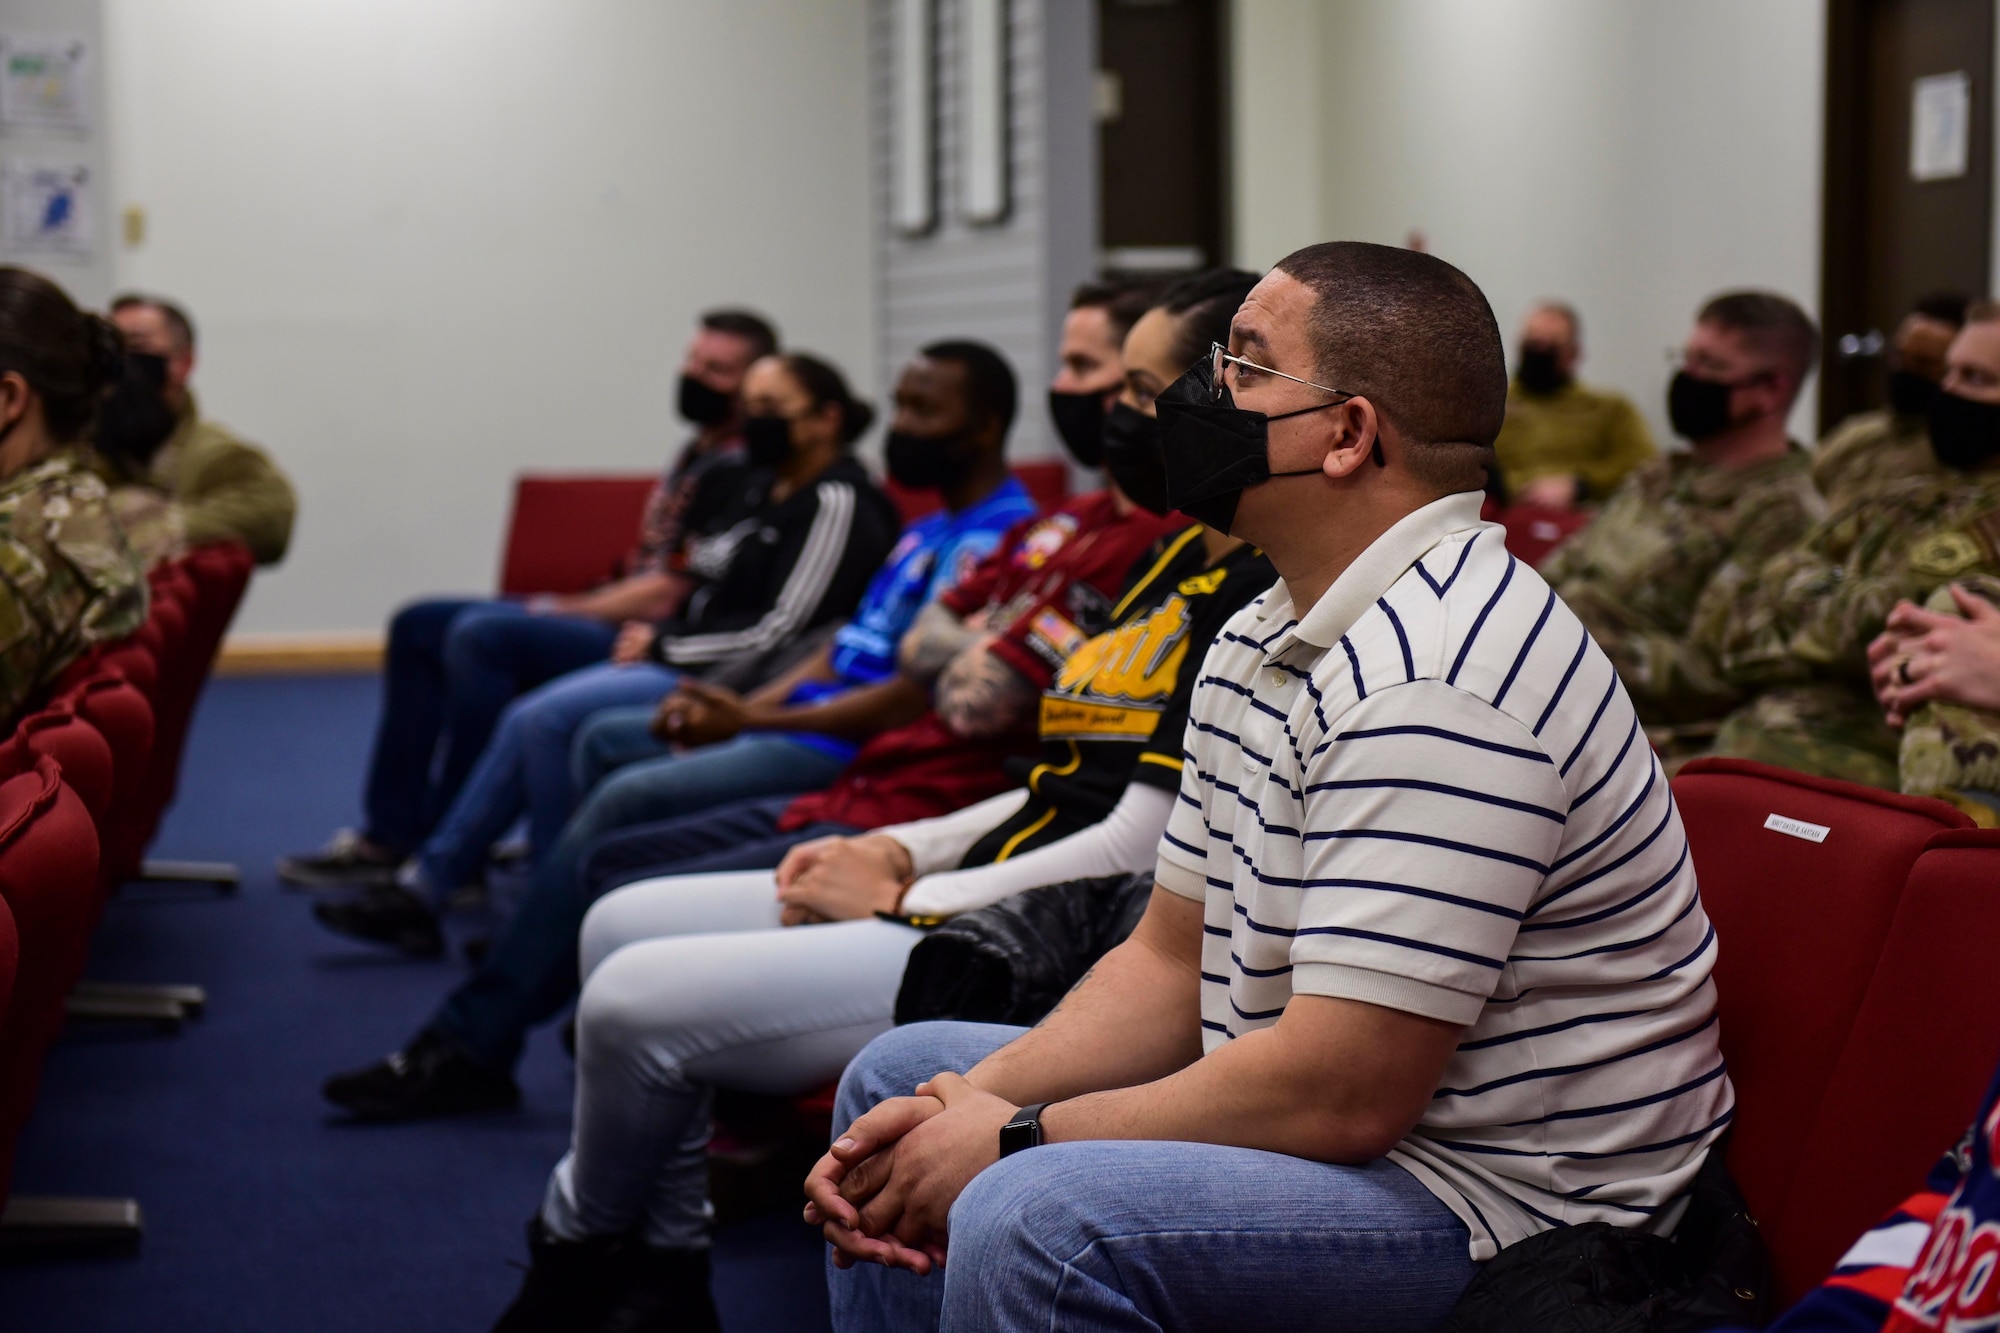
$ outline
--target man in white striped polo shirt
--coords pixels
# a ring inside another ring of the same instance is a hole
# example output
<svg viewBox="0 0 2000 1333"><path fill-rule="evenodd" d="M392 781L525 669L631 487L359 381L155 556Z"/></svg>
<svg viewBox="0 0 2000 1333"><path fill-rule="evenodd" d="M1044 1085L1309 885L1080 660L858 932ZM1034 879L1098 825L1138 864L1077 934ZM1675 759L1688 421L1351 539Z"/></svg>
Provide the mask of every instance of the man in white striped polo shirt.
<svg viewBox="0 0 2000 1333"><path fill-rule="evenodd" d="M1429 1328L1445 1314L1482 1259L1545 1227L1597 1220L1663 1232L1734 1105L1717 1044L1709 927L1674 804L1615 671L1575 617L1477 514L1507 389L1499 331L1476 285L1434 257L1338 242L1292 254L1253 291L1222 350L1161 399L1165 473L1179 508L1265 548L1281 581L1234 618L1207 656L1194 698L1181 793L1146 918L1037 1029L924 1023L883 1036L849 1067L835 1124L852 1124L808 1181L809 1211L835 1246L834 1311L840 1328Z"/></svg>

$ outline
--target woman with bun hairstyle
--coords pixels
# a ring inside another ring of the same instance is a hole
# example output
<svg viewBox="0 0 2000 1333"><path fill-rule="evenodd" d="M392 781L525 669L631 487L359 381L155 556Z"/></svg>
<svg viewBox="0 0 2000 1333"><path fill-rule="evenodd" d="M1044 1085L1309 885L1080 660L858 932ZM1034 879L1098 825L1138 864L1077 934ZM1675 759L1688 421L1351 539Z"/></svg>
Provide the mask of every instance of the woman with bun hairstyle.
<svg viewBox="0 0 2000 1333"><path fill-rule="evenodd" d="M318 902L314 914L334 931L429 956L443 948L437 913L454 890L479 881L491 845L525 812L532 859L539 865L581 795L571 775L572 738L580 725L601 709L656 705L684 677L720 678L739 688L756 686L792 666L853 610L896 540L901 519L850 450L874 419L872 409L854 397L838 369L807 353L769 355L753 364L743 380L744 436L750 467L739 495L712 533L691 543L689 571L702 581L675 617L653 626L635 622L621 633L610 662L559 677L511 703L471 775L424 845L390 884L372 886L350 900Z"/></svg>
<svg viewBox="0 0 2000 1333"><path fill-rule="evenodd" d="M148 610L145 578L108 506L108 489L82 457L103 397L123 369L123 346L115 328L95 315L83 313L59 286L27 269L0 265L0 725L11 727L25 705L47 688L61 671L96 643L123 638L140 628Z"/></svg>

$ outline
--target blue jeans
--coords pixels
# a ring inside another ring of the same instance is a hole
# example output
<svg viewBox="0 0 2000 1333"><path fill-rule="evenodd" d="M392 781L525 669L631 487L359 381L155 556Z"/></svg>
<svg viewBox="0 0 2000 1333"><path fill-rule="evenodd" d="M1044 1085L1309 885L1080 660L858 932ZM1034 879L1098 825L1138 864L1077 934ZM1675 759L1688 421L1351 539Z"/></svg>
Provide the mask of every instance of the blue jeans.
<svg viewBox="0 0 2000 1333"><path fill-rule="evenodd" d="M656 702L673 689L679 673L655 663L614 664L605 661L557 678L508 704L478 762L423 847L421 857L426 883L440 895L477 880L491 846L526 811L531 859L538 865L559 837L585 789L573 785L571 751L582 725L602 710L641 704L649 722Z"/></svg>
<svg viewBox="0 0 2000 1333"><path fill-rule="evenodd" d="M1408 1172L1382 1159L1359 1167L1335 1166L1267 1152L1180 1142L1102 1141L1052 1144L1003 1159L978 1174L950 1211L947 1265L928 1278L864 1263L844 1272L828 1266L833 1322L838 1333L1083 1329L1130 1333L1170 1330L1426 1330L1441 1322L1475 1272L1466 1226ZM867 1109L946 1069L962 1072L1025 1030L998 1025L929 1021L879 1036L848 1065L833 1116L836 1135Z"/></svg>
<svg viewBox="0 0 2000 1333"><path fill-rule="evenodd" d="M509 1070L518 1060L527 1031L557 1015L579 988L578 945L583 919L592 902L634 875L633 847L619 847L620 833L571 847L567 829L473 976L456 988L428 1026L450 1038L477 1062L492 1070ZM775 825L790 796L729 806L644 828L643 854L656 858L645 863L649 876L775 868L791 845L816 837L856 831L844 825L817 824L789 833L779 833ZM612 848L615 874L602 869L595 855L600 848ZM582 819L593 803L587 800L576 819Z"/></svg>
<svg viewBox="0 0 2000 1333"><path fill-rule="evenodd" d="M532 614L518 602L456 599L418 602L401 609L390 623L384 674L384 697L364 797L367 837L395 852L416 851L449 806L485 745L502 710L514 697L549 680L607 657L617 630L608 624L576 617Z"/></svg>
<svg viewBox="0 0 2000 1333"><path fill-rule="evenodd" d="M657 709L653 707L612 707L592 714L577 730L569 758L571 784L579 795L591 792L609 774L627 765L671 754L671 748L652 735L651 725Z"/></svg>

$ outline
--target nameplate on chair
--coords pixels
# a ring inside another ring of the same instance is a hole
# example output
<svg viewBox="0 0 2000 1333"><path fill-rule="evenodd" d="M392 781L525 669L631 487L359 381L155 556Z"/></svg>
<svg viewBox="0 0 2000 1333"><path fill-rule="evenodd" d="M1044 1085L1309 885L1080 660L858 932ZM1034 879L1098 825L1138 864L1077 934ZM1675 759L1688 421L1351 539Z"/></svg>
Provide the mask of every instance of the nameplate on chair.
<svg viewBox="0 0 2000 1333"><path fill-rule="evenodd" d="M1771 813L1762 826L1767 829L1815 843L1823 843L1831 832L1829 827Z"/></svg>

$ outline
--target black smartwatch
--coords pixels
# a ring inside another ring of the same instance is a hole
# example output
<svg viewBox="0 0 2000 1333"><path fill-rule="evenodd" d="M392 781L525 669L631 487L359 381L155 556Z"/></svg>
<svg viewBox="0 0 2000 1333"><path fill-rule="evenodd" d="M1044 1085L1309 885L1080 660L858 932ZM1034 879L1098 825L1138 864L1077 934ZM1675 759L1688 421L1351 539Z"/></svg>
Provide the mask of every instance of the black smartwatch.
<svg viewBox="0 0 2000 1333"><path fill-rule="evenodd" d="M1042 1145L1044 1139L1040 1116L1050 1103L1045 1102L1021 1107L1014 1116L999 1132L999 1156L1003 1158L1017 1152Z"/></svg>

